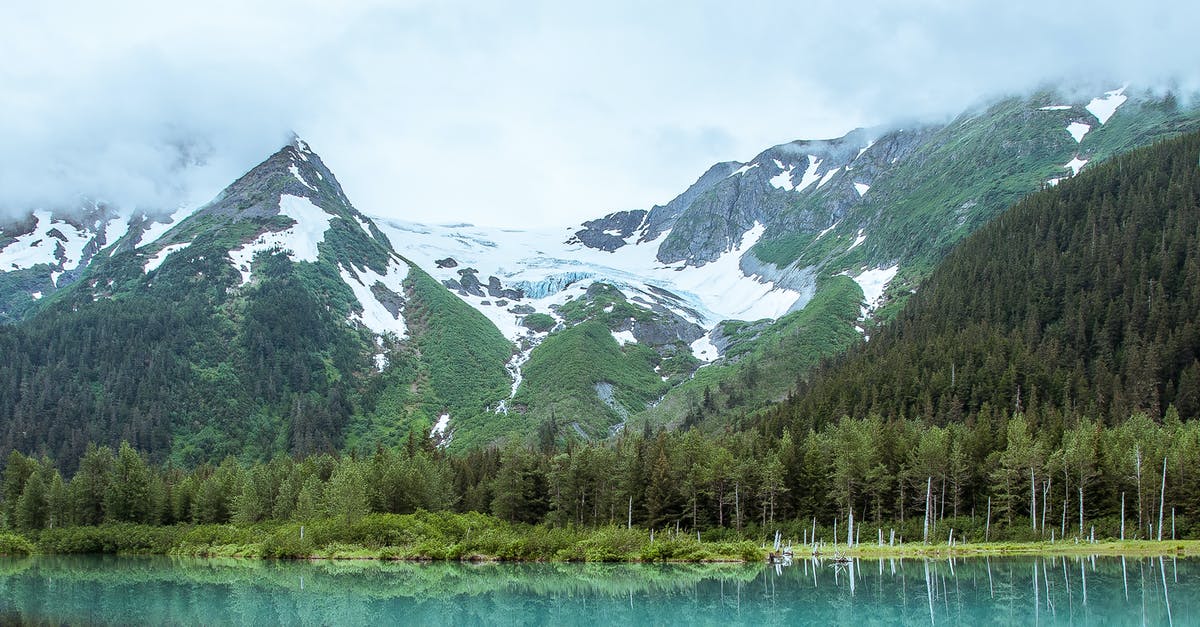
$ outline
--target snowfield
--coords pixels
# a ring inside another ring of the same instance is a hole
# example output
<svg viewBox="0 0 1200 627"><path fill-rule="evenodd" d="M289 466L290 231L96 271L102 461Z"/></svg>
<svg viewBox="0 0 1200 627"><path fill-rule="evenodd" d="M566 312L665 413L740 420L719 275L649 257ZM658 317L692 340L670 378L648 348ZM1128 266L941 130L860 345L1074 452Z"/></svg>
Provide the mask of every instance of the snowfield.
<svg viewBox="0 0 1200 627"><path fill-rule="evenodd" d="M1088 111L1094 115L1101 125L1106 123L1120 106L1126 102L1127 98L1124 94L1126 87L1124 86L1116 90L1106 92L1103 97L1093 99L1085 108Z"/></svg>
<svg viewBox="0 0 1200 627"><path fill-rule="evenodd" d="M282 231L266 232L253 241L229 252L229 256L234 266L242 275L241 284L249 282L252 274L251 263L256 253L276 249L285 251L292 261L304 261L315 262L318 258L318 246L324 239L324 235L333 216L311 202L308 198L285 194L280 197L280 214L293 219L295 224Z"/></svg>
<svg viewBox="0 0 1200 627"><path fill-rule="evenodd" d="M850 277L860 286L864 294L864 300L861 311L861 316L864 320L877 308L884 292L889 283L894 279L899 269L898 264L887 268L876 268L866 270L855 276Z"/></svg>
<svg viewBox="0 0 1200 627"><path fill-rule="evenodd" d="M1068 125L1067 130L1074 140L1078 143L1082 142L1083 138L1089 131L1091 127L1087 124L1076 122L1074 122Z"/></svg>
<svg viewBox="0 0 1200 627"><path fill-rule="evenodd" d="M61 263L61 271L52 272L53 281L57 286L57 278L64 272L77 268L81 260L86 246L93 236L85 229L73 225L65 221L52 218L51 212L40 210L33 213L36 224L32 232L18 237L0 251L0 269L7 271L29 268L41 264L55 266Z"/></svg>
<svg viewBox="0 0 1200 627"><path fill-rule="evenodd" d="M719 321L728 319L751 320L782 317L802 296L799 292L782 288L759 276L745 276L740 267L740 259L762 236L766 228L758 222L742 234L737 244L717 259L698 267L682 263L664 264L656 259L658 248L670 232L664 232L654 241L638 243L638 234L626 240L632 243L611 252L590 248L580 243L566 243L580 227L528 230L487 228L470 225L429 225L378 218L372 218L398 252L440 280L461 280L460 271L469 268L476 270L479 281L486 286L491 275L497 277L505 288L521 288L527 296L518 302L492 296L458 296L485 314L511 341L534 335L519 323L525 315L510 311L518 304L533 307L535 311L554 315L553 307L582 294L593 283L600 280L617 286L628 298L659 303L688 320L711 330ZM437 261L454 258L456 267L439 268Z"/></svg>

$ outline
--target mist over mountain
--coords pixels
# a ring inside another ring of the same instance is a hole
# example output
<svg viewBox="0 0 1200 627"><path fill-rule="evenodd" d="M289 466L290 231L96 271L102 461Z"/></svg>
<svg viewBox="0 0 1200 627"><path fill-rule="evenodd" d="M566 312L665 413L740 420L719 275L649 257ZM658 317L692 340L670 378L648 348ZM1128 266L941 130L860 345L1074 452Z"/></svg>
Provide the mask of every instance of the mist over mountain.
<svg viewBox="0 0 1200 627"><path fill-rule="evenodd" d="M1026 195L1069 180L1119 153L1200 127L1200 111L1172 95L1130 84L1079 94L1049 90L974 106L948 122L856 130L836 139L798 140L766 148L749 161L712 164L667 204L612 213L558 228L498 229L452 222L434 225L360 213L326 161L297 137L207 201L155 212L90 201L65 209L34 208L0 225L0 339L20 360L8 365L4 446L72 458L89 441L128 440L157 456L189 463L223 457L265 458L278 451L364 450L416 437L459 451L527 437L548 428L561 440L602 441L632 425L727 425L752 419L774 406L814 364L871 338L879 324L893 318L955 245Z"/></svg>

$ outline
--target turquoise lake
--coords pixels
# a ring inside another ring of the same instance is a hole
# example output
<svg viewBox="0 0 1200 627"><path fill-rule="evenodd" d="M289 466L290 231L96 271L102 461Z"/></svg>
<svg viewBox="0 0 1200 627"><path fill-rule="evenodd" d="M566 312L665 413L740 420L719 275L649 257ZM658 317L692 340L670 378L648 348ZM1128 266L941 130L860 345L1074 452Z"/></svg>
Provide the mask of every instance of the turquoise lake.
<svg viewBox="0 0 1200 627"><path fill-rule="evenodd" d="M506 624L539 625L606 624L901 624L924 625L989 624L1117 624L1184 625L1200 623L1200 561L1168 558L1071 557L935 560L858 560L849 564L816 563L806 560L781 568L764 565L645 565L400 563L368 561L306 562L154 557L48 556L0 559L0 624L281 624Z"/></svg>

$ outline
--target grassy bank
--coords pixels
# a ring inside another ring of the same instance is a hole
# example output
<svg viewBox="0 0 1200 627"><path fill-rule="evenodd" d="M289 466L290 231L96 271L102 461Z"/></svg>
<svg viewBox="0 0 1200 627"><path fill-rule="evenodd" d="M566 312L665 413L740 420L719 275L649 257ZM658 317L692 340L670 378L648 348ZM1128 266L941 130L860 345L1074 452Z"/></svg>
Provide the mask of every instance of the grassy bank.
<svg viewBox="0 0 1200 627"><path fill-rule="evenodd" d="M762 562L768 557L763 542L712 532L706 535L658 533L615 526L584 528L509 523L488 515L420 512L406 515L374 514L353 520L329 518L312 521L247 525L184 525L158 526L127 524L66 527L22 534L0 532L0 555L53 554L98 554L307 559L352 559L466 561L627 562ZM941 544L914 543L891 546L864 543L853 547L824 544L817 550L820 557L850 556L864 558L935 558L981 556L1058 555L1200 556L1200 540L1061 542L1009 542ZM797 557L809 555L809 547L796 547Z"/></svg>
<svg viewBox="0 0 1200 627"><path fill-rule="evenodd" d="M610 526L594 528L557 527L508 523L487 515L419 512L411 515L373 514L354 520L335 518L278 524L149 526L131 524L71 527L46 530L26 536L5 533L0 539L0 554L117 554L314 559L364 559L484 561L673 562L754 562L764 559L765 553L758 544L745 540L698 540L695 536L662 534L654 537L646 530Z"/></svg>

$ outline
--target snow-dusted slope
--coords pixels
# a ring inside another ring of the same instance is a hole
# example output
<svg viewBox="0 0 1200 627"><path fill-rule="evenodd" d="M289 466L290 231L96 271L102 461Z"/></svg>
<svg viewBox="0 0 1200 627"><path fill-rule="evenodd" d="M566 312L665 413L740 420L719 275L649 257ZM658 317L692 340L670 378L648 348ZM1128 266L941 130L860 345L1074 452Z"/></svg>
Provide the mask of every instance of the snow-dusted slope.
<svg viewBox="0 0 1200 627"><path fill-rule="evenodd" d="M652 241L637 241L641 233L633 233L619 249L610 253L570 240L579 227L539 230L491 229L469 225L429 225L374 218L399 252L443 282L461 282L468 270L477 271L481 288L474 294L462 289L456 290L462 298L487 315L511 340L529 334L519 321L532 311L554 315L553 307L581 293L598 280L617 286L632 301L661 306L708 329L725 319L755 320L782 316L801 298L801 294L756 276L745 276L739 266L740 258L761 238L764 228L760 223L743 233L738 245L711 262L697 267L685 263L663 264L656 259L660 242L669 234L665 231ZM491 276L499 280L488 285Z"/></svg>
<svg viewBox="0 0 1200 627"><path fill-rule="evenodd" d="M76 277L101 250L110 254L123 247L132 247L153 241L194 208L182 208L173 216L156 216L143 211L119 210L101 203L86 202L70 211L51 211L38 209L20 224L0 224L0 273L41 269L45 272L46 290L52 291L63 287Z"/></svg>

